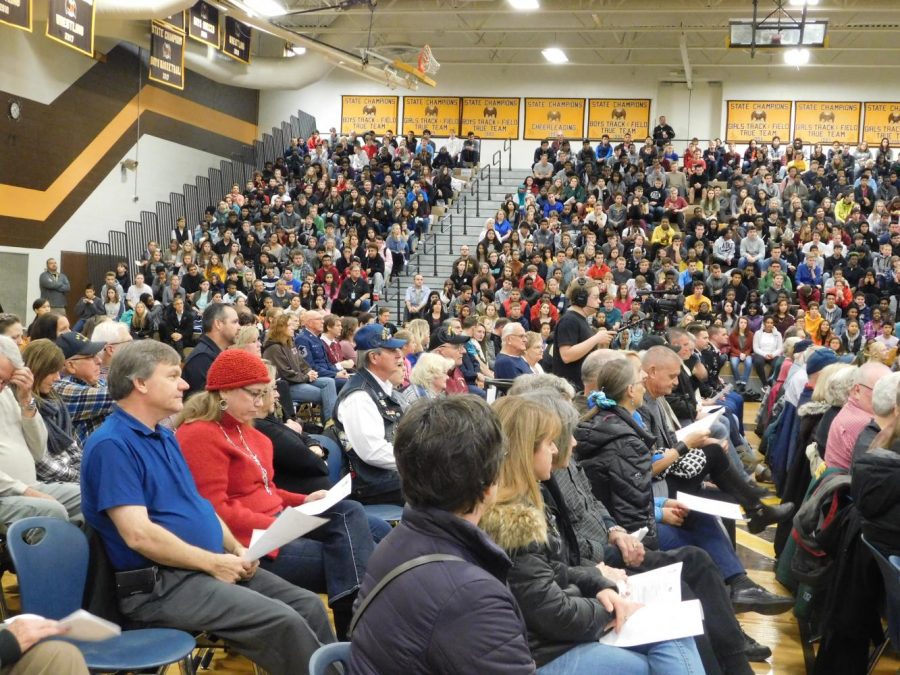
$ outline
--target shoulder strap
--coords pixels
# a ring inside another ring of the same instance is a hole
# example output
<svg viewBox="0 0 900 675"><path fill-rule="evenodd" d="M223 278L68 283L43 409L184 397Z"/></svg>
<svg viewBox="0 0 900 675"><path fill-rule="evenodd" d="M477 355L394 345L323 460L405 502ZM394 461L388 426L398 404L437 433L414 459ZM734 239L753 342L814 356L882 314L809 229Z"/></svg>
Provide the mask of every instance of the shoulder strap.
<svg viewBox="0 0 900 675"><path fill-rule="evenodd" d="M411 559L394 568L380 580L359 606L354 614L347 633L348 639L352 636L355 627L374 598L390 583L399 576L417 567L434 562L466 562L462 557L448 554L428 554Z"/></svg>

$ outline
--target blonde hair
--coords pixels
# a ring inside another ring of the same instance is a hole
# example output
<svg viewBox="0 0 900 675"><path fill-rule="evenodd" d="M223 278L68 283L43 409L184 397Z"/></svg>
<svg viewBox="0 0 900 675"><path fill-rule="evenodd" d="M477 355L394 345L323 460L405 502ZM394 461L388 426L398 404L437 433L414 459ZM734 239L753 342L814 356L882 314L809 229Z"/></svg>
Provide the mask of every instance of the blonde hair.
<svg viewBox="0 0 900 675"><path fill-rule="evenodd" d="M410 383L430 389L434 378L443 373L448 373L454 365L454 361L439 354L426 352L420 356L410 374Z"/></svg>
<svg viewBox="0 0 900 675"><path fill-rule="evenodd" d="M183 424L199 421L217 422L221 419L223 412L221 405L222 399L218 391L202 391L189 398L176 417L173 425L176 429Z"/></svg>
<svg viewBox="0 0 900 675"><path fill-rule="evenodd" d="M52 341L48 339L38 339L30 342L22 351L25 367L29 368L34 376L34 380L32 393L37 398L44 397L39 390L40 383L49 375L62 369L66 359L62 350ZM55 392L52 388L48 396L56 398Z"/></svg>
<svg viewBox="0 0 900 675"><path fill-rule="evenodd" d="M561 425L558 416L540 404L521 397L506 396L492 406L497 415L507 441L508 452L501 467L497 500L498 505L517 502L524 500L543 511L544 504L539 485L534 474L534 453L540 442L549 439L556 440L560 433Z"/></svg>
<svg viewBox="0 0 900 675"><path fill-rule="evenodd" d="M539 333L531 331L525 333L526 343L526 349L530 349L537 344L542 344L543 339Z"/></svg>
<svg viewBox="0 0 900 675"><path fill-rule="evenodd" d="M423 350L427 348L430 337L430 328L428 322L423 319L415 319L405 324L405 329L409 332L413 339L419 346Z"/></svg>
<svg viewBox="0 0 900 675"><path fill-rule="evenodd" d="M237 334L233 347L236 348L241 348L259 341L260 333L257 327L252 325L248 325L240 328Z"/></svg>

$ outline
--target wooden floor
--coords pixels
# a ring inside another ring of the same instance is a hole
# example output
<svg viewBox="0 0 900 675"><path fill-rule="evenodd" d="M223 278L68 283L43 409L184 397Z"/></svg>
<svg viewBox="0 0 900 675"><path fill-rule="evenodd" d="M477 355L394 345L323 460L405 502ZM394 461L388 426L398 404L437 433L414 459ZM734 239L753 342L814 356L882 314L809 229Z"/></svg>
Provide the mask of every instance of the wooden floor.
<svg viewBox="0 0 900 675"><path fill-rule="evenodd" d="M769 646L774 654L767 663L752 664L756 674L789 675L805 675L804 657L797 623L791 612L773 617L752 613L739 615L739 619L745 631L762 644ZM750 576L758 583L773 592L780 594L788 593L774 578L774 551L770 540L774 528L770 528L768 538L765 531L759 537L739 528L737 533L738 553ZM217 650L208 671L220 675L244 675L254 673L252 664L242 657ZM900 672L900 659L889 649L882 658L874 672L879 675L894 675ZM14 575L6 574L3 580L3 587L11 610L16 611L19 607ZM759 405L748 403L745 407L745 418L751 429ZM172 666L166 671L168 675L174 675L180 671L177 666ZM748 438L754 445L759 441L752 432L748 432Z"/></svg>

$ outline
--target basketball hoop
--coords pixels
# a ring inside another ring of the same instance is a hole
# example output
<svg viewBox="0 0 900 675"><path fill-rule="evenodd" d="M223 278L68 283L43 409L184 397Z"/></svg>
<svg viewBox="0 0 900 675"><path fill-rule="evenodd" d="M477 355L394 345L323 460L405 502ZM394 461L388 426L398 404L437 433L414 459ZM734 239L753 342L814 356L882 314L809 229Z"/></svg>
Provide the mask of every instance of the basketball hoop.
<svg viewBox="0 0 900 675"><path fill-rule="evenodd" d="M424 74L435 75L440 68L440 64L434 57L429 45L425 44L419 54L418 61L418 71Z"/></svg>

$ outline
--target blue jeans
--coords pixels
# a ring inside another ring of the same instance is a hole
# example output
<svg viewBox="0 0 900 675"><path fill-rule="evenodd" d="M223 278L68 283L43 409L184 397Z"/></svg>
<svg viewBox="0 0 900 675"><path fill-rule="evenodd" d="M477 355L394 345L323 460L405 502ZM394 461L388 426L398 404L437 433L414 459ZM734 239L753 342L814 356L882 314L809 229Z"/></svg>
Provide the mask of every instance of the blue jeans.
<svg viewBox="0 0 900 675"><path fill-rule="evenodd" d="M659 548L665 551L688 545L696 546L706 551L713 560L726 581L730 578L745 571L736 554L727 535L715 517L691 511L681 527L661 523L657 524Z"/></svg>
<svg viewBox="0 0 900 675"><path fill-rule="evenodd" d="M598 643L587 643L579 644L549 663L536 670L541 675L701 675L705 672L692 637L674 640L627 648L614 647Z"/></svg>
<svg viewBox="0 0 900 675"><path fill-rule="evenodd" d="M290 384L291 397L294 403L307 402L320 403L322 408L322 425L332 419L334 407L337 397L335 380L333 378L319 377L312 383Z"/></svg>
<svg viewBox="0 0 900 675"><path fill-rule="evenodd" d="M732 356L731 359L732 372L736 382L748 383L752 370L752 359L748 356L742 362L738 356Z"/></svg>
<svg viewBox="0 0 900 675"><path fill-rule="evenodd" d="M355 501L343 500L324 513L329 518L328 522L304 536L293 541L280 548L276 558L265 557L260 561L261 567L298 586L317 593L326 592L332 605L337 600L358 590L363 580L367 563L375 548L367 517L362 506Z"/></svg>

